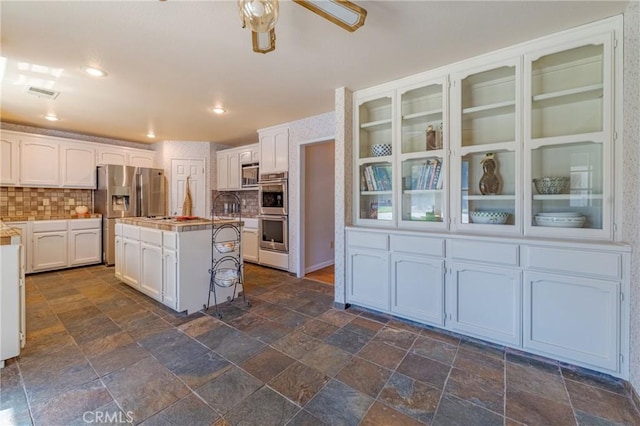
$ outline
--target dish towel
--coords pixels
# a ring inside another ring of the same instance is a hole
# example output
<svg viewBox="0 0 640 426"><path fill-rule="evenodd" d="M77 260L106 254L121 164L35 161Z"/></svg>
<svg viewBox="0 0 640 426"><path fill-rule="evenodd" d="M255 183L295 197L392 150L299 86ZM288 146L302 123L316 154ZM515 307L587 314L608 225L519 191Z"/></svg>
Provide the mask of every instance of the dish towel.
<svg viewBox="0 0 640 426"><path fill-rule="evenodd" d="M182 209L182 216L188 216L188 217L192 216L192 198L190 188L190 176L188 176L186 181L185 196L185 197Z"/></svg>

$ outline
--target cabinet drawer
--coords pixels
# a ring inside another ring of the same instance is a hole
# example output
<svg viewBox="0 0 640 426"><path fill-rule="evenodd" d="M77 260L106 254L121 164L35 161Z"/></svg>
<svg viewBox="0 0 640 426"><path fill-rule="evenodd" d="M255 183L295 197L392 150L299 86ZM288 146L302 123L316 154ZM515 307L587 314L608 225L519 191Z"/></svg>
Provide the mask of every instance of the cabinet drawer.
<svg viewBox="0 0 640 426"><path fill-rule="evenodd" d="M177 250L177 233L175 232L163 232L163 246L166 248L170 249Z"/></svg>
<svg viewBox="0 0 640 426"><path fill-rule="evenodd" d="M162 239L162 231L156 230L155 229L140 227L140 240L147 243L159 246L161 246L163 242Z"/></svg>
<svg viewBox="0 0 640 426"><path fill-rule="evenodd" d="M463 240L449 240L449 254L454 259L477 261L486 263L516 266L519 264L518 253L518 245L513 244L493 243Z"/></svg>
<svg viewBox="0 0 640 426"><path fill-rule="evenodd" d="M67 231L67 220L52 220L48 221L34 221L32 225L32 232L46 232L63 231Z"/></svg>
<svg viewBox="0 0 640 426"><path fill-rule="evenodd" d="M390 235L390 246L392 251L396 252L400 252L417 255L424 255L442 257L444 256L444 240L439 238L432 238L415 236L397 235Z"/></svg>
<svg viewBox="0 0 640 426"><path fill-rule="evenodd" d="M347 240L347 245L351 247L355 246L373 249L388 250L389 244L389 238L388 234L371 233L363 232L352 232L354 231L348 233Z"/></svg>
<svg viewBox="0 0 640 426"><path fill-rule="evenodd" d="M591 276L617 280L622 279L622 255L615 253L591 251L587 251L525 246L523 249L523 260L525 268L535 270L549 271Z"/></svg>
<svg viewBox="0 0 640 426"><path fill-rule="evenodd" d="M135 240L139 240L140 238L140 228L136 226L124 224L122 224L122 236L131 239Z"/></svg>
<svg viewBox="0 0 640 426"><path fill-rule="evenodd" d="M74 230L95 229L100 229L101 225L101 219L75 219L68 222L69 226L69 230Z"/></svg>

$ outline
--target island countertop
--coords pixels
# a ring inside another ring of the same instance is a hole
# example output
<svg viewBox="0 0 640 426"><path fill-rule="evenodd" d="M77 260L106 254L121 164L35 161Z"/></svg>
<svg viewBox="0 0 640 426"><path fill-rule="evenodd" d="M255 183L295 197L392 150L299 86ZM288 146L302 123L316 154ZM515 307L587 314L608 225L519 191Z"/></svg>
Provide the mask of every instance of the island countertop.
<svg viewBox="0 0 640 426"><path fill-rule="evenodd" d="M213 223L211 219L199 218L187 220L180 220L175 217L158 219L141 217L130 217L128 218L119 218L115 221L119 223L150 228L167 231L179 232L183 232L205 230L212 228L212 224L217 227L222 225L231 224L239 226L243 226L244 222L237 220L232 220L228 219L224 220L216 220Z"/></svg>
<svg viewBox="0 0 640 426"><path fill-rule="evenodd" d="M20 244L21 238L21 233L19 229L10 226L0 221L0 245Z"/></svg>

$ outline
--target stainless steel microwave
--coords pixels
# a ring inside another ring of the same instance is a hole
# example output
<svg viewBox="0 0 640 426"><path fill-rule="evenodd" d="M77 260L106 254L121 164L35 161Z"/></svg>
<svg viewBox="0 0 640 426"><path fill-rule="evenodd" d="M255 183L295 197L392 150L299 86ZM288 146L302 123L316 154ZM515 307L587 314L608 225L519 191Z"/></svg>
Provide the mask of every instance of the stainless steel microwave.
<svg viewBox="0 0 640 426"><path fill-rule="evenodd" d="M252 163L250 164L243 164L241 172L241 188L257 188L259 181L259 167L258 163Z"/></svg>

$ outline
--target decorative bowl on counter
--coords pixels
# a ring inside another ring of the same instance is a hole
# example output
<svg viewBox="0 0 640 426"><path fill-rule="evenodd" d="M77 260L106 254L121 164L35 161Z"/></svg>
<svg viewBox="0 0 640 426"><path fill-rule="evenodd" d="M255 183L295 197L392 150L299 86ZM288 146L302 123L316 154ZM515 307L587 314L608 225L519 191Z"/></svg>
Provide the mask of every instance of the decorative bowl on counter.
<svg viewBox="0 0 640 426"><path fill-rule="evenodd" d="M236 269L228 268L220 268L215 273L215 284L221 287L229 287L235 284L238 280L238 273Z"/></svg>
<svg viewBox="0 0 640 426"><path fill-rule="evenodd" d="M219 242L214 244L216 249L219 253L227 253L231 252L235 249L236 243L232 241L227 241L229 242Z"/></svg>
<svg viewBox="0 0 640 426"><path fill-rule="evenodd" d="M390 144L373 144L371 147L371 156L373 157L388 156L392 155L392 145Z"/></svg>
<svg viewBox="0 0 640 426"><path fill-rule="evenodd" d="M469 215L472 223L481 224L505 224L510 214L511 213L506 212L486 211L471 211Z"/></svg>
<svg viewBox="0 0 640 426"><path fill-rule="evenodd" d="M539 194L547 195L552 194L559 194L566 193L569 187L570 179L569 177L542 177L538 179L532 179L536 190Z"/></svg>
<svg viewBox="0 0 640 426"><path fill-rule="evenodd" d="M577 214L571 216L561 213L548 213L546 214L542 213L535 216L534 219L537 226L550 227L577 228L583 227L586 220L584 216Z"/></svg>
<svg viewBox="0 0 640 426"><path fill-rule="evenodd" d="M87 214L88 210L88 207L83 205L81 205L76 207L75 206L75 210L78 215L83 215Z"/></svg>

